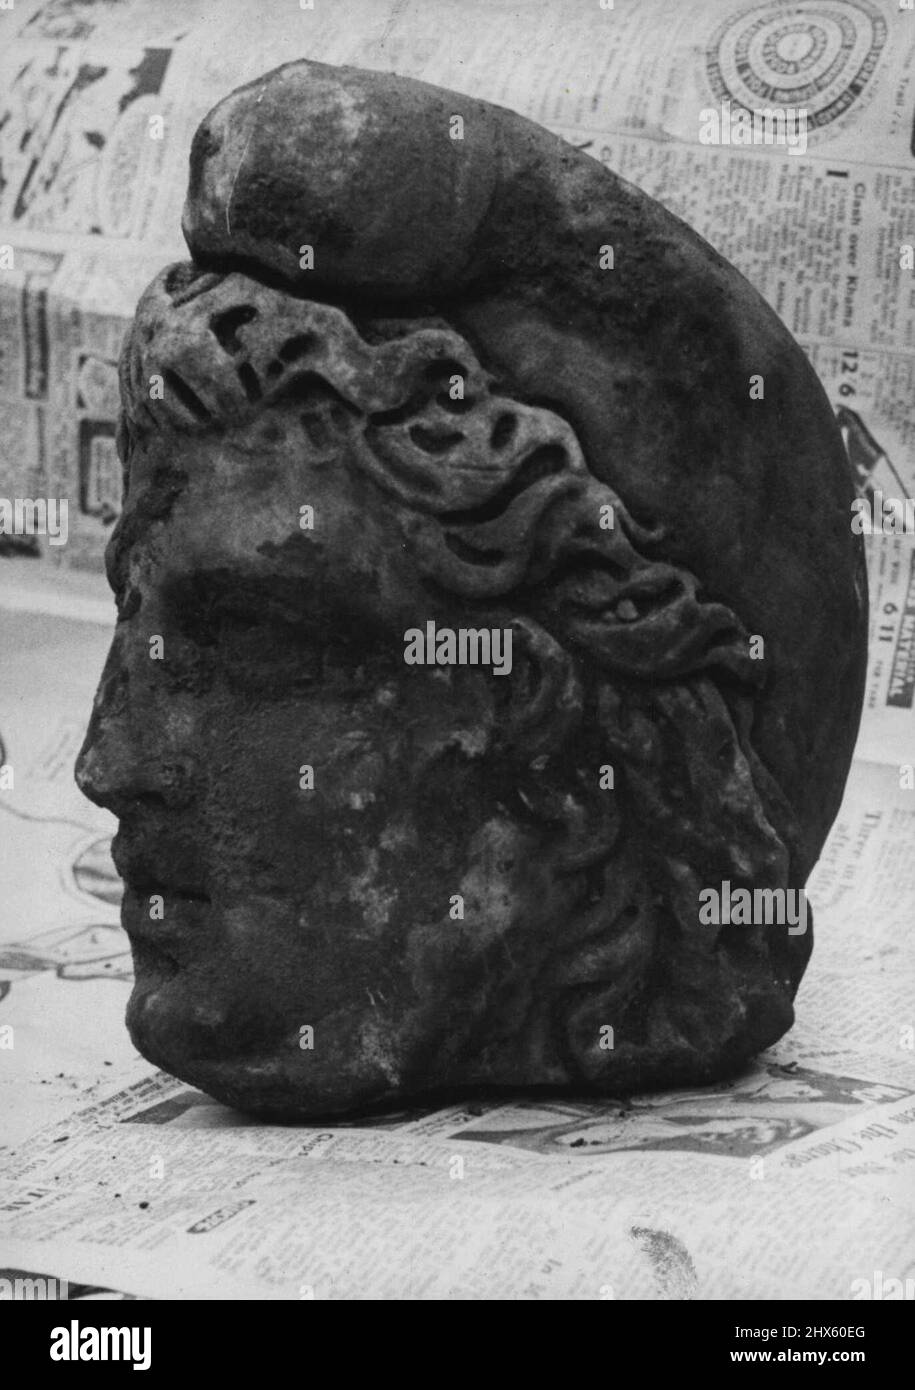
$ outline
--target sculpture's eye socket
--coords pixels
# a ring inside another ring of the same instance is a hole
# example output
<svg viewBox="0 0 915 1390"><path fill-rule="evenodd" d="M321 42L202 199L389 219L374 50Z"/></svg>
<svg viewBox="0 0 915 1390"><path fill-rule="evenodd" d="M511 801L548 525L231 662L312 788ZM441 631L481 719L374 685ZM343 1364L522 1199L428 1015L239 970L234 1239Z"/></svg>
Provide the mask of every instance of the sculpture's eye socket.
<svg viewBox="0 0 915 1390"><path fill-rule="evenodd" d="M321 645L302 620L264 601L255 591L228 584L223 576L203 576L169 585L163 597L168 612L181 639L185 665L199 665L202 658L211 675L219 674L232 685L261 696L280 695L315 684L321 679L322 663Z"/></svg>
<svg viewBox="0 0 915 1390"><path fill-rule="evenodd" d="M196 675L208 682L218 678L260 700L281 699L318 688L339 698L351 699L372 692L391 675L391 654L357 635L341 632L278 600L282 590L274 579L269 602L261 592L259 584L229 584L222 575L201 575L169 585L163 600L180 640L179 651L173 651L175 677L180 683Z"/></svg>

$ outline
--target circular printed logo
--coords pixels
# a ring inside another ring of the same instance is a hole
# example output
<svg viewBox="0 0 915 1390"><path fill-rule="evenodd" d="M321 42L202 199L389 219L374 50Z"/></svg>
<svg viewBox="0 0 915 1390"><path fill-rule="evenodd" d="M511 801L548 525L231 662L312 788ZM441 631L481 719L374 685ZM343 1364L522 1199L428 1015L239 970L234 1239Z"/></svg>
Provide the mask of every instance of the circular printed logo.
<svg viewBox="0 0 915 1390"><path fill-rule="evenodd" d="M751 112L774 107L789 107L807 112L807 129L819 129L838 119L855 103L872 76L887 40L886 20L869 0L772 0L725 21L713 35L706 54L707 73L713 92L720 101L727 100Z"/></svg>

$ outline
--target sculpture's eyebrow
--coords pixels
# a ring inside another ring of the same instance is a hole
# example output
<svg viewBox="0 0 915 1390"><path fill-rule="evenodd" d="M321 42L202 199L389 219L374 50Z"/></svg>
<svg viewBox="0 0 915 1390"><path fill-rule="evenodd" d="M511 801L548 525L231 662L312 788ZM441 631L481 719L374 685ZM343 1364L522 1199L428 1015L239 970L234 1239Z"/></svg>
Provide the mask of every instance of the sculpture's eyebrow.
<svg viewBox="0 0 915 1390"><path fill-rule="evenodd" d="M271 629L295 649L332 650L358 665L369 659L400 663L402 649L400 637L393 641L389 626L361 611L357 602L348 602L344 613L323 600L301 574L241 572L234 566L203 566L168 579L159 593L168 611L192 638L196 633L211 641L224 620L234 621L236 628Z"/></svg>
<svg viewBox="0 0 915 1390"><path fill-rule="evenodd" d="M188 474L168 462L154 468L150 481L143 488L140 499L135 506L126 506L122 512L106 548L105 563L109 585L117 595L126 585L129 552L135 543L144 537L153 521L166 519L170 514L175 501L188 484ZM130 468L125 469L125 500L130 496Z"/></svg>

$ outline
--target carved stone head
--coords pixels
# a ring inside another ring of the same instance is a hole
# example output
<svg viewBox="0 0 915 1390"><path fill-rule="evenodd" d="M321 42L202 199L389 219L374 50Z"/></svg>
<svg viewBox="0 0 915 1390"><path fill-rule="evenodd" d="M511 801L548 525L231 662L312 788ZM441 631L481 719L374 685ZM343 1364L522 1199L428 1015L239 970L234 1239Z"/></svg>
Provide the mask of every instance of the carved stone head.
<svg viewBox="0 0 915 1390"><path fill-rule="evenodd" d="M811 945L810 920L708 920L703 892L801 891L840 800L861 706L866 602L860 555L848 524L851 482L831 410L802 353L750 286L687 227L590 158L510 112L401 78L297 62L232 95L203 122L194 143L185 230L193 261L164 269L143 296L121 360L124 508L107 553L120 618L76 774L85 793L121 818L115 849L137 974L127 1025L149 1059L227 1102L266 1115L304 1117L459 1088L558 1086L611 1093L718 1077L784 1033Z"/></svg>

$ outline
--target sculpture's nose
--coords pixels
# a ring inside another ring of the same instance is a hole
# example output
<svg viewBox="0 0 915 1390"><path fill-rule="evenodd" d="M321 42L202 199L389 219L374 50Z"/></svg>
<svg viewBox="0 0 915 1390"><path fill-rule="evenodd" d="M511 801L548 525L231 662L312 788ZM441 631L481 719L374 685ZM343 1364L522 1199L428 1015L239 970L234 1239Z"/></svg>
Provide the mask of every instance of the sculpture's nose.
<svg viewBox="0 0 915 1390"><path fill-rule="evenodd" d="M141 760L136 757L120 723L110 723L102 727L98 715L94 713L75 767L75 779L81 791L88 799L120 816L129 802L134 802L143 792Z"/></svg>
<svg viewBox="0 0 915 1390"><path fill-rule="evenodd" d="M75 780L85 797L120 817L142 804L180 808L191 799L196 773L196 759L190 754L172 747L162 748L170 739L156 738L157 726L147 707L133 709L129 691L130 679L128 669L116 652L117 641L112 649L97 691L87 734L75 765Z"/></svg>

